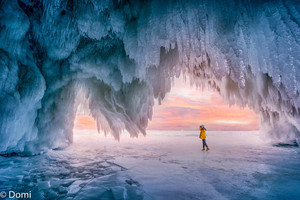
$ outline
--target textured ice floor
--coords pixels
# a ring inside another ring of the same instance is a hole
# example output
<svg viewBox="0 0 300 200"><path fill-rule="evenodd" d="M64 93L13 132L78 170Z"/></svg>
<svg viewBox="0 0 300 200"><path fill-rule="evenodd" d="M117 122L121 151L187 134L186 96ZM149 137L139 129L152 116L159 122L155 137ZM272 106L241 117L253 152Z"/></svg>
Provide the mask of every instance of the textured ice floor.
<svg viewBox="0 0 300 200"><path fill-rule="evenodd" d="M31 191L32 199L214 199L218 200L227 199L300 199L300 149L295 147L273 147L261 141L257 132L208 132L207 142L212 151L207 152L201 152L201 142L198 138L197 132L166 132L150 131L146 137L132 139L123 134L119 143L112 138L94 134L82 132L74 136L74 144L67 149L51 151L46 154L30 157L0 157L0 190L22 192Z"/></svg>

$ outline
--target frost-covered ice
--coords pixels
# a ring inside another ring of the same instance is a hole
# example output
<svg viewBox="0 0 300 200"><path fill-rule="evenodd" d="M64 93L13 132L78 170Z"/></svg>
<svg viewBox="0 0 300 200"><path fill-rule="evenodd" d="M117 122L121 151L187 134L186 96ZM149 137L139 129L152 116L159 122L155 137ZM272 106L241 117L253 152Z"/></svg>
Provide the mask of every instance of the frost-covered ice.
<svg viewBox="0 0 300 200"><path fill-rule="evenodd" d="M112 138L90 133L80 133L74 136L74 144L66 149L49 151L45 154L29 157L0 157L0 190L31 191L34 199L178 199L214 199L218 200L227 199L233 200L248 199L300 199L300 176L299 172L300 164L300 153L299 148L291 147L274 147L262 141L257 132L208 132L207 141L212 150L208 152L201 152L201 142L198 138L198 132L187 131L150 131L145 138L130 138L126 135L122 135L119 143Z"/></svg>
<svg viewBox="0 0 300 200"><path fill-rule="evenodd" d="M245 1L227 0L176 0L172 1L152 0L145 1L131 0L2 0L0 6L0 153L14 152L30 154L35 154L53 148L65 147L72 142L72 132L77 105L75 100L80 98L79 90L88 99L93 118L97 121L98 129L112 134L117 139L123 130L136 137L139 133L145 134L149 119L151 119L154 100L162 101L166 93L170 91L172 79L182 74L191 78L193 85L211 88L219 92L229 104L248 106L261 115L261 130L275 140L285 141L299 137L300 125L300 5L299 0L276 0L272 1L256 0Z"/></svg>

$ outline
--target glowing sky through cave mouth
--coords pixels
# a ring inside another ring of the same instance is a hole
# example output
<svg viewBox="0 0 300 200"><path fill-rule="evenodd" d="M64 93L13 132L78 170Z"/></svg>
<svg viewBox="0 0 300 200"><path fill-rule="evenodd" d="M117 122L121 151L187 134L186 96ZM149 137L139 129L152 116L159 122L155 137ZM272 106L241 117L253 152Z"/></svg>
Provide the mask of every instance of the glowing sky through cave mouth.
<svg viewBox="0 0 300 200"><path fill-rule="evenodd" d="M205 124L209 130L227 131L248 130L258 130L258 115L248 108L241 108L237 106L229 106L216 91L207 90L202 90L193 86L181 76L182 77L174 79L174 83L171 92L167 94L161 105L155 104L152 120L149 122L148 130L193 130L197 131L199 124ZM74 129L74 133L79 130L97 130L97 125L95 120L87 113L78 111L75 120Z"/></svg>

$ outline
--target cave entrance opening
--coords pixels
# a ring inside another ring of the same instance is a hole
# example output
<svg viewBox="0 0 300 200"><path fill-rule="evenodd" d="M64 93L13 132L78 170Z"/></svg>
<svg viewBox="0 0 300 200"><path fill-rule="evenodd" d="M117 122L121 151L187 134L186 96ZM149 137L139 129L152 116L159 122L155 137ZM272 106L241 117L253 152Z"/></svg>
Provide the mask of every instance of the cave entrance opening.
<svg viewBox="0 0 300 200"><path fill-rule="evenodd" d="M198 130L199 125L204 124L209 130L220 131L247 131L258 130L258 114L246 106L247 107L242 108L236 105L230 105L224 101L222 97L217 90L209 88L198 88L194 85L192 85L187 77L180 76L179 78L175 78L173 84L171 91L166 96L161 105L156 104L154 108L152 121L149 124L148 129L153 130Z"/></svg>
<svg viewBox="0 0 300 200"><path fill-rule="evenodd" d="M75 121L74 119L73 135L82 134L97 131L97 124L96 120L92 117L91 112L89 107L89 103L87 98L86 97L85 93L82 92L82 89L77 96L74 107L75 111L76 109Z"/></svg>
<svg viewBox="0 0 300 200"><path fill-rule="evenodd" d="M149 123L147 131L150 135L152 131L180 131L184 130L191 131L197 131L200 124L204 124L208 130L219 131L247 131L258 130L258 114L247 107L241 108L235 105L229 106L223 99L219 93L215 90L207 88L196 88L195 86L191 86L190 81L182 76L175 78L173 82L171 91L167 93L160 106L156 100L155 102L152 119ZM101 129L99 133L96 120L93 117L89 105L89 101L85 92L81 91L76 100L75 106L77 108L73 131L75 143L78 135L89 137L88 135L99 135L102 139L105 135ZM124 134L121 138L121 141L125 139L126 140L128 134ZM113 137L108 133L109 137Z"/></svg>

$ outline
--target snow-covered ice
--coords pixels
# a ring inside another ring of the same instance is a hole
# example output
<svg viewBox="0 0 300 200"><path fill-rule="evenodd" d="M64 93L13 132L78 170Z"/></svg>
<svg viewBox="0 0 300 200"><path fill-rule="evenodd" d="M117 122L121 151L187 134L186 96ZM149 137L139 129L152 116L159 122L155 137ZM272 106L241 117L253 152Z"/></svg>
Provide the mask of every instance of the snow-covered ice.
<svg viewBox="0 0 300 200"><path fill-rule="evenodd" d="M214 199L218 200L225 199L300 199L300 176L299 172L300 164L300 149L295 147L272 146L259 136L258 132L208 132L207 142L212 151L202 153L202 144L197 131L150 131L146 137L134 138L129 138L128 134L123 134L119 143L110 136L106 137L92 132L79 131L74 137L74 144L65 149L52 150L44 154L28 157L0 157L0 191L12 190L22 192L31 191L33 199Z"/></svg>

